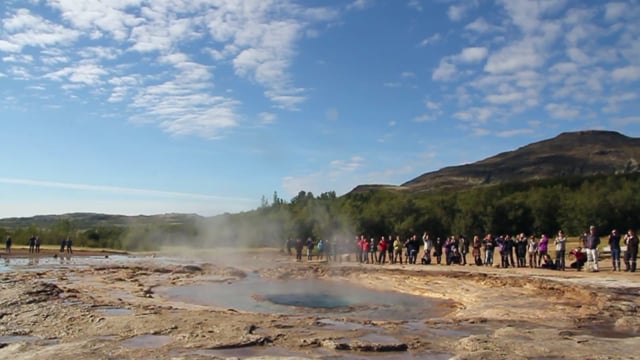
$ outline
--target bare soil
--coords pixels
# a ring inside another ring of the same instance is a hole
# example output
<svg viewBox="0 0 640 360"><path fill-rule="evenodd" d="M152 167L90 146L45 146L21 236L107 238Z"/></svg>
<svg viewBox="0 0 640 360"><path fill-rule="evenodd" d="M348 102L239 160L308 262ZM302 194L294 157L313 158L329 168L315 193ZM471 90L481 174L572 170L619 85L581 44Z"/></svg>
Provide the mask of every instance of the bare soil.
<svg viewBox="0 0 640 360"><path fill-rule="evenodd" d="M640 359L640 273L611 272L604 260L599 273L534 269L502 269L472 266L414 265L364 265L355 263L297 262L291 257L272 250L210 252L182 257L116 255L99 252L76 253L66 261L47 261L54 253L40 253L37 264L24 262L30 255L16 253L0 262L0 359L199 359L240 358L458 359ZM409 320L353 318L348 311L335 315L293 312L289 314L243 311L230 307L199 305L166 297L161 290L173 286L241 281L248 275L269 279L329 279L340 282L347 293L350 285L446 300L438 303L434 317Z"/></svg>

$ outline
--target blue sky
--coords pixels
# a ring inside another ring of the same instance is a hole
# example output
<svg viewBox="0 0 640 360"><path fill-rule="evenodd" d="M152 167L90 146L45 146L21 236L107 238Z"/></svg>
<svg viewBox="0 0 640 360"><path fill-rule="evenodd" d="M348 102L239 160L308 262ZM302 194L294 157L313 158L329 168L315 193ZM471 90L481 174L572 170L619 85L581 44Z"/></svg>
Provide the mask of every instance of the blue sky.
<svg viewBox="0 0 640 360"><path fill-rule="evenodd" d="M588 129L613 130L640 137L640 1L499 0L437 1L403 0L312 1L274 0L8 0L0 2L0 133L3 139L0 154L0 218L83 211L128 214L183 212L211 215L255 208L263 195L270 198L274 191L287 201L300 191L345 193L360 183L400 184L425 172L475 161L565 132Z"/></svg>

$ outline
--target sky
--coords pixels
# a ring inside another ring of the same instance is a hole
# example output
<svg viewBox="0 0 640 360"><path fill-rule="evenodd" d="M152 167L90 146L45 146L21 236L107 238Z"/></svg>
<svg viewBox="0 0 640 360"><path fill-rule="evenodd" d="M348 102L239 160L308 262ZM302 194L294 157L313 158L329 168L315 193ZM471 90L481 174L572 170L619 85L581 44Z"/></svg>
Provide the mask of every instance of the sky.
<svg viewBox="0 0 640 360"><path fill-rule="evenodd" d="M633 137L640 137L640 1L500 0L2 0L0 4L0 218L78 212L125 214L195 213L206 216L250 210L276 194L288 201L301 191L346 193L359 184L401 184L423 173L476 161L566 132L593 129L614 130Z"/></svg>

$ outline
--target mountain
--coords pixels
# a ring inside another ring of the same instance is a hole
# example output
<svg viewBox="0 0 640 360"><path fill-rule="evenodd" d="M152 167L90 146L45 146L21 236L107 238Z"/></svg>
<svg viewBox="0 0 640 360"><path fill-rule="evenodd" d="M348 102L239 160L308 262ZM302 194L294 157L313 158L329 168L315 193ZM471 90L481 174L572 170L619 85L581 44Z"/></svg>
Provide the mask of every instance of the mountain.
<svg viewBox="0 0 640 360"><path fill-rule="evenodd" d="M530 144L513 151L505 152L489 158L470 164L448 167L432 172L425 173L399 186L393 187L386 185L362 185L352 190L355 192L384 187L413 192L453 190L511 182L521 182L565 176L588 176L600 174L632 173L640 172L640 138L632 138L613 131L596 131L564 132L554 138Z"/></svg>
<svg viewBox="0 0 640 360"><path fill-rule="evenodd" d="M34 226L38 228L50 228L61 221L68 220L72 223L79 229L83 229L102 226L114 226L147 225L158 223L169 224L182 224L191 222L202 217L191 214L172 214L127 216L123 215L115 215L92 213L72 213L60 215L39 215L31 217L15 218L8 218L0 219L0 227L11 228Z"/></svg>

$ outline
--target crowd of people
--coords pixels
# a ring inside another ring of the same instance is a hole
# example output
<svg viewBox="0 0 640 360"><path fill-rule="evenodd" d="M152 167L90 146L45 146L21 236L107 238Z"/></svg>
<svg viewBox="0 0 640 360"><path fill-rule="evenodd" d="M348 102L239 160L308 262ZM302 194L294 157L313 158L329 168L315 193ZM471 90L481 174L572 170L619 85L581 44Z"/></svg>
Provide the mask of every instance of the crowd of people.
<svg viewBox="0 0 640 360"><path fill-rule="evenodd" d="M600 250L604 245L594 226L590 226L589 230L580 237L578 246L567 252L567 238L562 229L552 238L544 234L539 236L522 234L514 235L497 235L487 234L482 238L477 235L470 239L464 236L432 237L426 231L420 239L415 234L403 240L400 236L367 237L363 235L357 236L351 241L344 239L323 240L315 241L309 237L305 242L301 239L288 239L286 243L286 251L292 255L295 249L297 262L302 260L305 247L307 260L312 260L315 255L317 260L338 261L349 259L368 264L417 264L419 255L421 264L427 265L431 264L460 265L474 264L478 266L491 266L498 265L502 268L517 267L543 268L564 271L569 267L580 271L586 267L590 270L596 272L600 270L599 261ZM634 230L629 229L623 237L614 228L609 235L607 244L611 257L613 271L622 271L622 261L625 266L624 272L636 272L639 240ZM567 255L571 255L573 261L567 266ZM500 258L498 262L493 260L496 251Z"/></svg>

